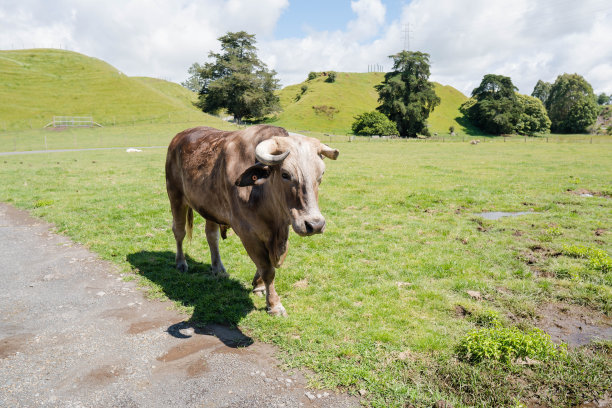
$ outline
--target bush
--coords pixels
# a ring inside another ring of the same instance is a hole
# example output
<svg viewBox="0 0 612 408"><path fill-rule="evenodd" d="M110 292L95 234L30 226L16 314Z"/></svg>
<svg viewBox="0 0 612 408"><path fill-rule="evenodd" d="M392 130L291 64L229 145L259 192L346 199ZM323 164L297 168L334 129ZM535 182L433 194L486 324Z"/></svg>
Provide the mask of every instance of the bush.
<svg viewBox="0 0 612 408"><path fill-rule="evenodd" d="M376 111L368 112L355 116L355 120L352 125L352 130L355 135L365 135L369 136L374 135L382 135L386 136L395 135L399 135L396 125L386 117L383 113Z"/></svg>
<svg viewBox="0 0 612 408"><path fill-rule="evenodd" d="M565 345L557 346L551 340L549 335L536 328L524 332L515 327L508 328L498 327L478 329L469 333L456 347L457 356L460 360L472 363L479 363L485 360L494 360L509 364L515 360L527 357L544 361L558 356L565 355Z"/></svg>
<svg viewBox="0 0 612 408"><path fill-rule="evenodd" d="M301 87L301 93L304 94L308 89L308 85L304 84Z"/></svg>
<svg viewBox="0 0 612 408"><path fill-rule="evenodd" d="M331 83L335 82L337 74L333 71L330 71L326 80L326 82Z"/></svg>
<svg viewBox="0 0 612 408"><path fill-rule="evenodd" d="M317 78L320 75L316 72L309 72L308 77L308 79L309 81Z"/></svg>

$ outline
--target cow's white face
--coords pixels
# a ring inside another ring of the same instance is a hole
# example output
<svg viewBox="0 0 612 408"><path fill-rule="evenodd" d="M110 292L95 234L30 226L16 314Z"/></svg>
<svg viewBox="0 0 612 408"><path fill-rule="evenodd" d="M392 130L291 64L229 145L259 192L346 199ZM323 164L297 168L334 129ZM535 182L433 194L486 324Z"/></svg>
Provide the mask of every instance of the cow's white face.
<svg viewBox="0 0 612 408"><path fill-rule="evenodd" d="M267 161L267 157L257 159L265 163L252 166L237 180L236 184L242 186L267 183L267 192L265 200L269 202L277 213L289 218L293 229L298 235L306 236L324 232L325 226L325 219L319 210L318 201L318 189L325 171L324 156L335 160L339 154L337 150L323 144L316 139L294 134L289 137L275 137L269 140L268 147L271 157L285 157L277 162Z"/></svg>
<svg viewBox="0 0 612 408"><path fill-rule="evenodd" d="M325 219L319 210L318 201L318 190L326 167L321 156L317 150L318 146L309 139L303 138L292 140L292 145L289 149L290 153L275 172L273 182L278 190L282 191L285 204L289 213L293 230L301 236L305 236L323 232L325 228Z"/></svg>

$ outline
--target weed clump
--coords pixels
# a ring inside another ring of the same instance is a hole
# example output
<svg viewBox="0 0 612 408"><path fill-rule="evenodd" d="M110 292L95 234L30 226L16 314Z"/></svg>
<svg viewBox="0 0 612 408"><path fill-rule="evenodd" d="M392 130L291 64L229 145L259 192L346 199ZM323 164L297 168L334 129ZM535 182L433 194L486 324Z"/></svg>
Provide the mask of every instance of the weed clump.
<svg viewBox="0 0 612 408"><path fill-rule="evenodd" d="M588 260L588 266L593 269L601 271L605 273L612 271L612 258L603 250L595 248L578 245L570 245L572 246L563 245L563 253L568 256L586 259Z"/></svg>
<svg viewBox="0 0 612 408"><path fill-rule="evenodd" d="M501 327L479 329L471 332L456 345L456 353L460 360L475 364L485 360L494 360L509 364L517 359L529 358L545 361L565 354L566 345L556 346L552 341L549 335L536 328L524 332L516 327L505 328Z"/></svg>

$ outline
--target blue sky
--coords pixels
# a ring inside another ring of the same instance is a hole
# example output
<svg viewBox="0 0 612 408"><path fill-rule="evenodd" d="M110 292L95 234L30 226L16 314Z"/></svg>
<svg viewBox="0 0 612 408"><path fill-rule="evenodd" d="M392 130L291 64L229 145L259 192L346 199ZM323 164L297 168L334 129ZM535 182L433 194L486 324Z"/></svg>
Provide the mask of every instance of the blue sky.
<svg viewBox="0 0 612 408"><path fill-rule="evenodd" d="M310 71L366 72L370 64L378 64L389 70L391 64L388 57L404 48L403 28L410 23L410 48L431 54L431 80L453 86L468 95L488 73L509 76L522 93L530 94L537 80L553 81L561 73L579 73L591 83L596 92L612 93L612 3L608 0L374 0L118 0L93 1L73 0L0 0L0 49L31 48L65 48L104 60L128 75L154 77L179 82L186 80L188 67L195 62L204 62L209 52L220 50L217 38L230 31L243 30L256 35L260 59L277 72L282 86L302 82Z"/></svg>
<svg viewBox="0 0 612 408"><path fill-rule="evenodd" d="M281 39L284 38L301 37L315 31L332 31L341 30L345 28L348 22L354 18L354 14L351 8L350 1L334 0L302 0L300 1L290 1L288 7L283 11L274 31L274 36ZM386 20L390 20L390 16L398 16L401 12L402 6L409 3L409 1L401 0L383 0L382 2L386 7Z"/></svg>

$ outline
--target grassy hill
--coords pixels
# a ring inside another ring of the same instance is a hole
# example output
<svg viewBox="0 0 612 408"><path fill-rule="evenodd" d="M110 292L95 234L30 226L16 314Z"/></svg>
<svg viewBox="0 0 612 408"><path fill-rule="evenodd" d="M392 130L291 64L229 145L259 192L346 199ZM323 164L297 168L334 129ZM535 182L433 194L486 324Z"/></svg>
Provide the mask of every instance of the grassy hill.
<svg viewBox="0 0 612 408"><path fill-rule="evenodd" d="M217 118L202 113L191 104L197 96L178 84L151 78L129 77L104 61L73 52L54 49L29 49L31 50L0 51L0 100L5 101L0 106L0 130L14 130L26 128L39 128L50 122L54 115L93 115L94 121L105 125L167 122L182 120L201 120L206 124L221 126L222 122Z"/></svg>
<svg viewBox="0 0 612 408"><path fill-rule="evenodd" d="M378 105L378 95L374 87L384 79L384 73L338 73L334 83L325 82L326 77L321 76L315 79L298 84L285 87L279 93L280 100L283 111L277 117L272 119L270 123L296 130L304 130L343 134L351 133L351 126L355 115L374 110ZM428 122L432 133L448 133L449 128L452 124L459 133L472 133L474 129L468 128L456 122L456 118L460 117L459 106L468 98L451 86L435 83L436 94L441 98L441 105L437 107L431 115ZM322 108L317 112L314 107L333 107L338 111L332 115L326 114ZM307 85L307 89L303 94L301 87Z"/></svg>

